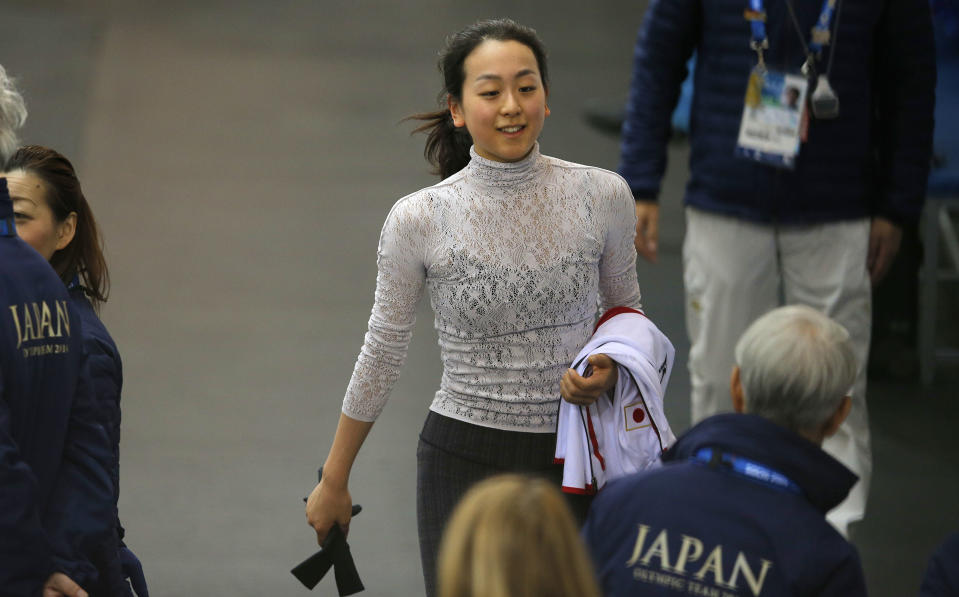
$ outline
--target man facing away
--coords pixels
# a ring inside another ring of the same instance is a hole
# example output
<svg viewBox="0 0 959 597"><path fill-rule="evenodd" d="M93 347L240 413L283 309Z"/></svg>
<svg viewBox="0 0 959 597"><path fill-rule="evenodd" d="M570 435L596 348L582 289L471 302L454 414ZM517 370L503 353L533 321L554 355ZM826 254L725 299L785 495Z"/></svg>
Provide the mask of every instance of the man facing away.
<svg viewBox="0 0 959 597"><path fill-rule="evenodd" d="M33 597L43 592L43 597L86 596L79 586L94 578L96 572L82 555L111 529L112 484L108 472L110 448L106 433L96 421L96 408L87 380L79 318L70 306L65 287L44 259L16 236L11 204L4 179L0 179L0 596Z"/></svg>
<svg viewBox="0 0 959 597"><path fill-rule="evenodd" d="M596 566L605 596L630 595L854 596L867 594L857 551L826 520L824 514L844 499L857 480L852 472L820 448L824 439L835 433L851 409L850 391L858 365L849 334L842 326L810 307L796 305L774 309L754 322L737 342L730 385L735 413L714 415L688 430L663 457L664 467L628 477L612 484L595 499L583 532Z"/></svg>
<svg viewBox="0 0 959 597"><path fill-rule="evenodd" d="M82 555L112 529L113 489L109 471L110 445L103 428L96 421L96 406L88 385L79 317L69 304L69 297L62 282L44 258L17 237L13 209L5 179L0 179L0 594L4 597L86 597L81 585L95 578L96 570ZM0 65L0 164L17 146L16 132L27 116L23 100Z"/></svg>

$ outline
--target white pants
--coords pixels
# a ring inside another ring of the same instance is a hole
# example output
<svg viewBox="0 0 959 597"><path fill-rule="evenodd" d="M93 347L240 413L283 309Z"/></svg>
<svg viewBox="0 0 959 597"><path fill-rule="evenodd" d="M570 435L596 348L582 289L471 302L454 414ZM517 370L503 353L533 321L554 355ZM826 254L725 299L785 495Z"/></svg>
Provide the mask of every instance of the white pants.
<svg viewBox="0 0 959 597"><path fill-rule="evenodd" d="M848 523L863 518L872 470L868 416L865 398L866 370L871 327L871 287L866 265L870 225L869 218L808 226L785 226L763 225L687 207L686 212L687 228L683 249L687 328L691 343L689 362L693 424L715 413L732 410L729 386L735 344L752 321L766 312L783 304L806 304L823 312L847 328L853 341L860 368L851 392L853 404L850 414L836 435L826 440L822 447L861 478L845 501L829 513L829 521L846 536Z"/></svg>

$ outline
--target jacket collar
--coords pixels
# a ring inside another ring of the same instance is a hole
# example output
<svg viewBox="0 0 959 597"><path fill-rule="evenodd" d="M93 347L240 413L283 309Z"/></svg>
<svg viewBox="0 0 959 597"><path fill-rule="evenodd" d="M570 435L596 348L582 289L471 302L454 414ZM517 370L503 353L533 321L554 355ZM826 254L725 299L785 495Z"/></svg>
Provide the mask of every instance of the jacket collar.
<svg viewBox="0 0 959 597"><path fill-rule="evenodd" d="M799 485L808 501L825 514L845 498L857 480L855 474L812 442L787 429L756 415L742 414L722 414L708 418L686 432L663 456L664 462L685 460L690 458L701 448L717 448L725 452L756 461L781 473Z"/></svg>

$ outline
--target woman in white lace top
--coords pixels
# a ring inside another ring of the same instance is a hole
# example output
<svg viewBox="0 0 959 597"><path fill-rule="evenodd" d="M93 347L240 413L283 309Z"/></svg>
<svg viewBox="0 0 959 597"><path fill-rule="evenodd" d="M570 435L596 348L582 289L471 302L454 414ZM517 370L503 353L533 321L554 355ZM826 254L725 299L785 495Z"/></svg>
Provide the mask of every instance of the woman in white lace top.
<svg viewBox="0 0 959 597"><path fill-rule="evenodd" d="M455 503L471 484L500 471L528 472L561 481L562 468L552 464L559 394L574 402L590 402L615 384L615 369L609 359L596 358L593 375L585 380L567 368L591 334L598 309L620 305L639 308L640 296L635 267L633 198L625 182L614 173L541 155L537 140L548 112L546 54L534 31L508 20L482 21L449 38L441 60L447 106L438 112L417 116L428 135L426 154L444 180L398 200L387 217L378 247L376 292L369 327L348 388L334 442L324 466L323 478L309 498L306 516L322 541L332 524L349 524L351 499L347 486L351 465L373 422L382 410L404 362L413 327L415 307L426 289L433 307L444 371L422 433L417 455L420 543L428 595L435 594L435 556L444 524Z"/></svg>

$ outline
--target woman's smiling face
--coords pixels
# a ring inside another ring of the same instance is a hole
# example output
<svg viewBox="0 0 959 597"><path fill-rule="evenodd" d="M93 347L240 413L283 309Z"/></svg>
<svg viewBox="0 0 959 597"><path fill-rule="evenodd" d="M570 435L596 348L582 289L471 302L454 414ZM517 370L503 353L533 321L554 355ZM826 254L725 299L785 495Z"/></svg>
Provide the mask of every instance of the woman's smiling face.
<svg viewBox="0 0 959 597"><path fill-rule="evenodd" d="M527 156L538 138L550 109L546 105L547 91L541 79L536 59L530 47L516 41L487 40L476 47L467 57L463 66L465 75L460 101L450 97L449 106L454 124L458 127L466 126L472 138L477 154L487 159L500 162L515 162Z"/></svg>

